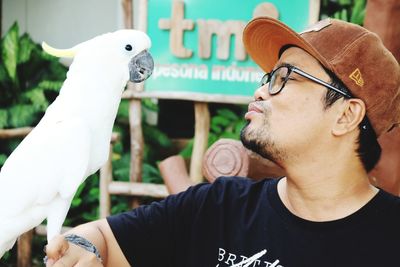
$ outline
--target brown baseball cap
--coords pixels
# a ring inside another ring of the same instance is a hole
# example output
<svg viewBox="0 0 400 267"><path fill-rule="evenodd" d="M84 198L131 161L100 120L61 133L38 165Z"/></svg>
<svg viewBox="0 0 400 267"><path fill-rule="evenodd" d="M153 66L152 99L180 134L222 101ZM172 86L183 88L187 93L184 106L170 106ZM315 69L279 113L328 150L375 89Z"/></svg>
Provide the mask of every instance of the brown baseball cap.
<svg viewBox="0 0 400 267"><path fill-rule="evenodd" d="M364 101L367 109L367 115L375 131L378 136L400 124L400 69L399 64L391 53L385 47L377 35L358 25L343 21L329 18L318 22L301 33L297 33L278 20L267 17L258 17L248 23L243 34L243 42L248 53L257 64L266 72L270 72L278 60L281 47L288 45L294 45L303 49L313 56L325 67L331 71L344 83L354 96Z"/></svg>

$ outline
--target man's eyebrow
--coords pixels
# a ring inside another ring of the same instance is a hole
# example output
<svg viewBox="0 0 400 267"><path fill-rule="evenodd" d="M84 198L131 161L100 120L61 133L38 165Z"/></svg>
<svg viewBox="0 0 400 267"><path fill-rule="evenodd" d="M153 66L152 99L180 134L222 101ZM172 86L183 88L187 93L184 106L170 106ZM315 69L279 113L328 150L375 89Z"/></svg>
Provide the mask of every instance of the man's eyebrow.
<svg viewBox="0 0 400 267"><path fill-rule="evenodd" d="M297 67L296 65L288 62L280 62L279 64L275 65L273 69L275 70L276 69L280 67Z"/></svg>

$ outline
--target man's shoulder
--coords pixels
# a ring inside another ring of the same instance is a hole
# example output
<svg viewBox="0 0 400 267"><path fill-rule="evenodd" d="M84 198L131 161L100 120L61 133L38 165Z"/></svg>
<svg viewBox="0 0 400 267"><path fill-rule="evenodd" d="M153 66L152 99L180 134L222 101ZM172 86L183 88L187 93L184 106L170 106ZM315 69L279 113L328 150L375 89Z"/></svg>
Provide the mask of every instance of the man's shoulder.
<svg viewBox="0 0 400 267"><path fill-rule="evenodd" d="M379 193L378 193L382 204L394 211L399 213L399 217L400 215L400 197L387 192L381 189L380 189Z"/></svg>
<svg viewBox="0 0 400 267"><path fill-rule="evenodd" d="M271 178L267 178L256 180L250 178L237 176L221 176L215 180L212 186L217 190L225 190L246 191L250 189L265 187L263 188L265 188L275 183L277 183L278 179Z"/></svg>

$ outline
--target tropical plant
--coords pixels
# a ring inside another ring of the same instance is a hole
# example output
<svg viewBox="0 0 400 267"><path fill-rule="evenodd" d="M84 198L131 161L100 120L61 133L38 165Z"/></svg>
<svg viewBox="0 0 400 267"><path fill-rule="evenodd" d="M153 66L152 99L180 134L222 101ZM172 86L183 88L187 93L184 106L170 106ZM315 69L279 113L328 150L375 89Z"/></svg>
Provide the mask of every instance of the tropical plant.
<svg viewBox="0 0 400 267"><path fill-rule="evenodd" d="M246 122L243 117L243 114L246 108L242 106L236 106L239 108L233 109L225 108L217 109L215 115L212 116L210 123L210 130L208 138L208 146L211 146L213 143L222 138L228 138L237 140L240 136L240 132ZM181 157L188 158L191 156L193 147L193 138L185 147L180 153Z"/></svg>
<svg viewBox="0 0 400 267"><path fill-rule="evenodd" d="M363 25L364 18L365 16L365 12L366 0L321 0L321 18L331 17L342 20L351 22L359 25Z"/></svg>
<svg viewBox="0 0 400 267"><path fill-rule="evenodd" d="M19 35L19 27L15 22L1 40L0 47L1 52L0 69L0 128L14 128L35 125L39 120L48 106L56 97L65 77L67 68L59 63L57 59L44 53L38 44L32 41L28 34ZM0 147L0 168L3 164L7 157L18 144L20 140L11 140L8 142L1 142Z"/></svg>

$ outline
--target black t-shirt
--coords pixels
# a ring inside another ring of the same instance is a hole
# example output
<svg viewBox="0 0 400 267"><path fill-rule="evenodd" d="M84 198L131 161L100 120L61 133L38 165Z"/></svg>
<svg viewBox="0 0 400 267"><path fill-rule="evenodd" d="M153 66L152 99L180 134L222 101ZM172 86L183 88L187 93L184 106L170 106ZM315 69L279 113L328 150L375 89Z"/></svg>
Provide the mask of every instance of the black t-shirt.
<svg viewBox="0 0 400 267"><path fill-rule="evenodd" d="M294 215L284 206L277 193L277 180L254 181L249 179L236 177L218 179L212 184L201 184L190 188L182 193L170 196L160 202L156 202L119 215L112 216L107 219L120 246L131 265L135 267L153 266L190 267L251 267L299 267L360 266L367 267L400 266L400 199L381 190L377 195L358 211L342 219L326 222L314 222L305 220Z"/></svg>

